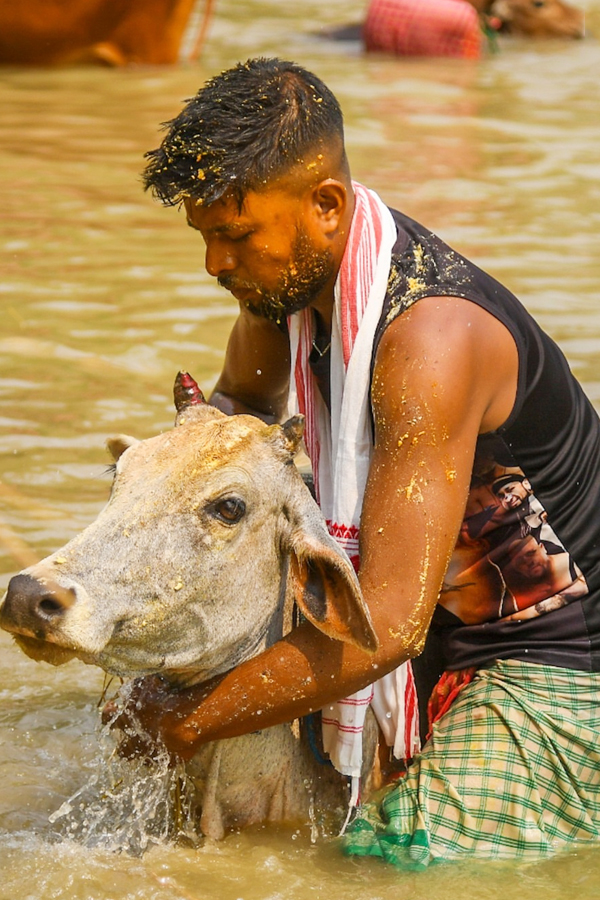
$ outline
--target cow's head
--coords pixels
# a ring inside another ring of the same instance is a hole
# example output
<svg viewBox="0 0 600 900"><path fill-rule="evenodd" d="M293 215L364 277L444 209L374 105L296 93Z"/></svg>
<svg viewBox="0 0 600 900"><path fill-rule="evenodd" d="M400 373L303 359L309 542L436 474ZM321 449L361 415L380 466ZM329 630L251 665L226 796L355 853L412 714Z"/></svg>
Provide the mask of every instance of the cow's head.
<svg viewBox="0 0 600 900"><path fill-rule="evenodd" d="M493 0L489 9L492 16L499 20L501 30L525 37L544 37L581 38L584 34L584 15L581 10L561 0Z"/></svg>
<svg viewBox="0 0 600 900"><path fill-rule="evenodd" d="M283 425L268 425L253 416L227 416L207 404L192 379L180 373L174 386L178 414L174 429L141 442L122 435L107 442L115 461L114 481L108 504L92 524L60 550L12 579L0 613L0 625L13 634L28 655L58 664L74 656L119 675L134 676L159 672L175 677L207 678L227 670L281 637L294 599L305 618L332 638L353 642L369 652L377 643L352 565L328 533L323 519L293 462L303 434L303 418L293 417Z"/></svg>

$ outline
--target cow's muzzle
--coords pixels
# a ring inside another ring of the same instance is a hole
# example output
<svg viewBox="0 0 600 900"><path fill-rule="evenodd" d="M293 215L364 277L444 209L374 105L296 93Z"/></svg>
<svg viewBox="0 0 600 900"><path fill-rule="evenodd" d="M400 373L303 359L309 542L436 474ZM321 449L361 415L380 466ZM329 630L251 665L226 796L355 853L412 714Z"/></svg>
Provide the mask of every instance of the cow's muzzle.
<svg viewBox="0 0 600 900"><path fill-rule="evenodd" d="M10 580L6 596L0 612L0 627L10 632L27 635L43 640L53 640L66 611L75 603L76 598L75 591L70 588L65 588L48 579L40 580L28 574L18 574Z"/></svg>

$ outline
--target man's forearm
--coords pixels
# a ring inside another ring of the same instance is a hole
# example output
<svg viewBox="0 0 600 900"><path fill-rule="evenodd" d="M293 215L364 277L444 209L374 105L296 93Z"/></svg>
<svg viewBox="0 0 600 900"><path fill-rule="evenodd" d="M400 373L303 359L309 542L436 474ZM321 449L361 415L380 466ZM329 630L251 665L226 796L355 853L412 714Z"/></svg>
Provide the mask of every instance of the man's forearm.
<svg viewBox="0 0 600 900"><path fill-rule="evenodd" d="M369 684L408 658L409 652L379 652L372 656L356 648L330 639L305 622L290 635L273 645L260 655L243 663L211 684L198 685L162 698L154 705L148 697L139 698L138 709L142 723L150 733L156 733L173 753L189 758L197 746L213 740L233 737L289 721L319 709Z"/></svg>
<svg viewBox="0 0 600 900"><path fill-rule="evenodd" d="M210 395L209 403L227 415L235 415L239 414L252 415L259 418L268 424L274 424L279 421L279 417L274 410L270 412L256 409L229 395L220 391L216 390Z"/></svg>

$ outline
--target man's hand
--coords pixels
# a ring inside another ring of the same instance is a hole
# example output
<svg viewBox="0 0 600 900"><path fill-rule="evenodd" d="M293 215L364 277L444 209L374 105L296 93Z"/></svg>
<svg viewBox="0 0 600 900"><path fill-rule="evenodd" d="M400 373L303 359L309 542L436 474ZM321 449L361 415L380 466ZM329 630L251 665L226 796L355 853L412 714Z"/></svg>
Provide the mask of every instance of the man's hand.
<svg viewBox="0 0 600 900"><path fill-rule="evenodd" d="M102 721L112 729L117 729L123 736L118 748L119 754L126 758L140 758L152 761L166 751L170 756L186 760L192 757L196 748L198 735L184 725L189 698L184 695L195 693L194 702L200 703L206 691L193 687L181 693L169 687L160 676L148 676L126 684L117 697L106 704L102 712Z"/></svg>

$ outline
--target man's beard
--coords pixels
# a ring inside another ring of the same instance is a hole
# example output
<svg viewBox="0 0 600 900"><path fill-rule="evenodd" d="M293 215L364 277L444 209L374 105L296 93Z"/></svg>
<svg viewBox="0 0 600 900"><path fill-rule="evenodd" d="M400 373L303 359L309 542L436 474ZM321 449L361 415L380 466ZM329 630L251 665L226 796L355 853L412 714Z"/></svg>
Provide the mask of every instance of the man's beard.
<svg viewBox="0 0 600 900"><path fill-rule="evenodd" d="M229 289L248 289L258 292L261 298L256 301L245 301L244 304L251 313L278 323L288 316L305 308L315 299L335 273L334 257L329 249L321 250L315 249L306 233L298 227L292 249L291 260L275 288L271 291L267 290L260 284L246 281L239 281L233 276L224 275L218 277L219 285Z"/></svg>

